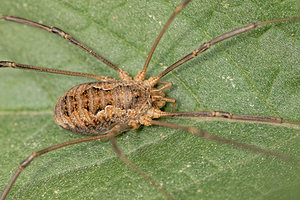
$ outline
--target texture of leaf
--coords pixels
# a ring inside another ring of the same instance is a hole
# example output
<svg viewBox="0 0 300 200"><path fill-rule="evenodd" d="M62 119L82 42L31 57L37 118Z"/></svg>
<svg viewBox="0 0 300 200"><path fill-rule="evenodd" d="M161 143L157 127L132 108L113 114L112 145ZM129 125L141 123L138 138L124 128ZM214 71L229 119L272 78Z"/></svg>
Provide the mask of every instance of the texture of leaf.
<svg viewBox="0 0 300 200"><path fill-rule="evenodd" d="M167 96L175 98L177 102L176 111L197 110L224 110L239 114L268 115L281 117L294 121L300 121L300 40L300 20L264 26L216 45L206 52L167 75L163 80L172 82L174 86L166 91ZM153 126L125 133L116 139L121 149L131 160L177 199L299 199L300 171L298 166L272 158L201 139L185 132ZM164 0L147 1L57 0L10 1L1 0L0 15L15 15L61 28L133 76L142 68L153 42L166 21L180 1ZM115 157L109 141L105 140L74 145L45 155L35 160L20 176L7 199L160 199L164 197L141 177ZM78 84L90 81L91 79L11 69L0 69L0 184L1 192L17 168L17 164L33 152L49 146L73 139L83 137L58 128L53 119L52 110L57 100L65 91ZM196 48L202 43L230 30L255 21L262 21L300 15L299 0L273 1L209 1L195 0L179 15L164 36L154 55L147 73L148 77L156 75L166 67ZM117 74L107 66L68 42L57 36L38 29L0 20L0 60L9 60L32 65L97 74L117 78ZM198 118L160 119L160 120L183 125L200 127L214 135L222 136L286 154L296 158L300 157L300 135L299 126L284 126L264 124L230 122L225 120L211 120ZM169 105L164 109L171 110Z"/></svg>

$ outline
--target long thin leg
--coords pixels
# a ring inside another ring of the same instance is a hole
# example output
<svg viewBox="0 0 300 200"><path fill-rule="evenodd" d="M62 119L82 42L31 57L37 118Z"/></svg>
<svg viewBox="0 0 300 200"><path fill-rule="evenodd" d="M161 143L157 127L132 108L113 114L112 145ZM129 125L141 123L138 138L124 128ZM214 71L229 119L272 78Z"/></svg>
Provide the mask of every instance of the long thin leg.
<svg viewBox="0 0 300 200"><path fill-rule="evenodd" d="M298 163L299 161L286 155L268 150L261 148L260 147L244 143L229 139L212 135L200 129L193 127L182 126L180 125L168 123L154 120L152 120L151 124L154 125L164 126L167 127L187 131L193 134L209 140L233 146L254 152L278 158L284 161L292 162L296 162Z"/></svg>
<svg viewBox="0 0 300 200"><path fill-rule="evenodd" d="M19 165L17 170L6 187L0 198L0 200L4 200L8 193L12 187L14 183L22 171L36 158L42 155L57 149L76 144L84 142L93 141L107 138L110 136L107 134L105 135L101 135L84 138L73 140L59 144L55 145L49 147L33 153L22 162Z"/></svg>
<svg viewBox="0 0 300 200"><path fill-rule="evenodd" d="M109 138L114 150L117 155L123 162L137 173L143 177L144 179L150 183L159 191L166 197L169 199L175 199L172 195L165 190L150 177L143 171L139 168L133 163L122 153L117 144L115 138L117 135L119 131L117 130L121 127L121 131L123 129L122 126L118 126L118 124L109 134Z"/></svg>
<svg viewBox="0 0 300 200"><path fill-rule="evenodd" d="M143 80L145 79L146 71L147 69L153 54L160 40L164 33L167 29L171 23L175 18L184 8L191 0L186 0L182 2L175 10L164 26L156 39L156 40L153 45L149 53L144 66L143 68L134 79L137 80Z"/></svg>
<svg viewBox="0 0 300 200"><path fill-rule="evenodd" d="M33 153L22 162L19 164L18 168L6 187L0 198L0 200L4 200L21 172L36 158L47 153L57 149L76 144L86 142L92 141L109 138L114 150L119 158L127 165L139 174L147 181L150 183L159 191L166 197L170 199L174 199L171 194L170 194L166 191L158 184L144 172L131 162L120 150L114 138L129 128L127 124L119 124L112 128L110 132L108 134L95 136L73 140L59 144L55 145L49 147Z"/></svg>
<svg viewBox="0 0 300 200"><path fill-rule="evenodd" d="M102 81L104 81L113 80L109 77L104 77L96 75L84 73L67 71L63 70L54 69L42 67L38 67L34 66L21 64L13 62L7 61L0 61L0 68L9 67L19 69L32 70L36 71L45 72L51 73L68 75L86 77L96 79Z"/></svg>
<svg viewBox="0 0 300 200"><path fill-rule="evenodd" d="M300 125L300 122L296 122L287 120L284 120L283 118L268 116L247 115L233 114L231 112L223 111L196 111L176 112L162 112L162 111L159 113L160 117L165 116L190 116L195 117L199 116L204 117L218 117L236 120L257 122L276 123L286 123Z"/></svg>
<svg viewBox="0 0 300 200"><path fill-rule="evenodd" d="M247 25L228 32L209 41L204 43L198 48L193 51L179 60L177 61L162 72L157 76L151 79L154 80L152 84L154 84L155 86L156 81L157 81L174 69L179 66L191 59L195 57L201 53L205 51L215 44L239 34L246 32L255 28L258 26L273 23L293 20L300 19L300 15L299 17L286 18L282 19L266 21L262 22L258 22Z"/></svg>
<svg viewBox="0 0 300 200"><path fill-rule="evenodd" d="M56 34L60 36L73 44L74 44L103 62L110 67L119 73L121 80L127 80L129 79L129 75L106 59L99 55L91 49L77 40L72 37L72 36L60 29L56 27L52 26L50 27L33 21L18 17L14 16L10 16L4 15L5 16L0 16L0 20L3 19L7 21L15 22L28 25L31 26Z"/></svg>

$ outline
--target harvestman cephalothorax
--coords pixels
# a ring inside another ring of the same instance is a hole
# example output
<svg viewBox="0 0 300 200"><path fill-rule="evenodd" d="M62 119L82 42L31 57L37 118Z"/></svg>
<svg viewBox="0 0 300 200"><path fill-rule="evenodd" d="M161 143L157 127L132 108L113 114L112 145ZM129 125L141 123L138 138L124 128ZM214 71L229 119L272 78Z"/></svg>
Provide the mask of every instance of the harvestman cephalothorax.
<svg viewBox="0 0 300 200"><path fill-rule="evenodd" d="M129 166L142 176L164 195L170 199L174 198L172 194L159 185L154 180L128 160L119 149L115 141L116 136L127 130L139 128L140 125L157 125L184 130L207 139L235 146L241 148L271 156L286 161L294 162L296 160L286 155L263 149L259 147L211 135L206 132L199 129L166 123L161 121L151 120L153 119L168 116L222 117L237 120L278 124L284 123L291 124L300 124L297 122L290 121L277 117L273 117L235 114L221 111L201 111L175 112L175 99L169 97L165 97L163 90L172 87L171 83L167 82L160 82L162 86L154 88L161 78L177 67L205 51L215 44L224 40L262 25L299 19L298 17L259 22L244 26L229 32L205 43L173 64L168 68L156 76L145 79L147 68L155 48L164 32L175 17L191 1L185 1L176 8L174 13L168 21L161 32L149 54L144 68L133 79L125 72L87 47L59 28L51 27L18 17L10 16L0 16L0 19L16 22L39 28L56 34L76 45L105 63L119 74L121 81L117 81L111 78L97 75L73 72L26 65L9 61L0 61L0 67L8 67L39 71L85 77L93 78L101 82L88 83L76 86L64 94L57 102L54 113L56 122L62 127L71 131L86 135L96 135L102 134L99 136L87 137L58 145L52 146L33 154L20 164L19 168L4 192L1 198L5 198L16 179L23 169L28 166L33 159L43 154L58 148L82 142L109 138L117 155ZM164 112L160 110L167 103L173 104L173 112Z"/></svg>

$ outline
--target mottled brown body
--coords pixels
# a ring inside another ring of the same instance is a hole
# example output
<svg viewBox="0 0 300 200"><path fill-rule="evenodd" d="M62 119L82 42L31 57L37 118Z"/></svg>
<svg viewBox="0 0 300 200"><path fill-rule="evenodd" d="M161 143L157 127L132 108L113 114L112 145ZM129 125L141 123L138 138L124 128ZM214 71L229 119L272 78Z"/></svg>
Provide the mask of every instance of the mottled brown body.
<svg viewBox="0 0 300 200"><path fill-rule="evenodd" d="M56 123L63 128L78 133L88 135L97 135L106 133L117 124L131 124L136 122L138 125L143 124L141 117L147 115L149 110L152 106L153 103L151 97L151 88L142 81L133 81L135 80L123 81L113 80L106 82L94 82L82 84L74 87L61 96L56 104L54 114Z"/></svg>

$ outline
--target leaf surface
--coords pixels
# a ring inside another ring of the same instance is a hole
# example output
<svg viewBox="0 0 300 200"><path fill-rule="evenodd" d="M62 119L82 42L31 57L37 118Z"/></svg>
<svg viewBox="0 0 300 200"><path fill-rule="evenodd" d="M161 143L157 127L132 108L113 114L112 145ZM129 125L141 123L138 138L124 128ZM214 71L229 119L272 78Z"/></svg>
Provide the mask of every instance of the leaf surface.
<svg viewBox="0 0 300 200"><path fill-rule="evenodd" d="M300 49L300 20L264 26L221 43L170 73L162 80L171 82L175 85L166 91L166 95L177 100L176 111L199 110L223 110L238 114L264 115L282 117L289 120L300 122L300 69L299 65ZM150 126L127 132L116 139L122 150L131 160L177 199L299 199L300 171L298 166L272 158L204 140L185 132L154 126ZM14 15L61 28L133 76L142 68L152 45L161 28L180 1L105 1L99 0L81 1L32 1L25 3L19 0L14 1L2 0L0 14ZM7 199L160 199L164 197L141 177L115 157L109 141L105 140L74 145L45 155L35 160L20 176ZM23 160L33 152L55 144L82 137L59 128L53 120L52 111L57 99L66 91L75 85L91 81L91 79L10 69L0 69L0 76L0 184L1 192L17 168L17 163ZM147 76L155 76L168 66L207 41L223 33L252 22L284 18L299 15L300 6L297 0L277 1L215 1L211 2L195 0L178 16L164 36L156 51L150 64ZM117 78L117 74L107 66L68 42L57 36L38 29L1 20L0 25L0 60L9 60L36 66L90 73ZM161 121L197 127L216 135L255 145L291 156L295 158L300 158L300 133L299 126L284 126L265 124L228 122L228 120L211 120L199 118L161 119ZM171 110L170 104L164 110Z"/></svg>

